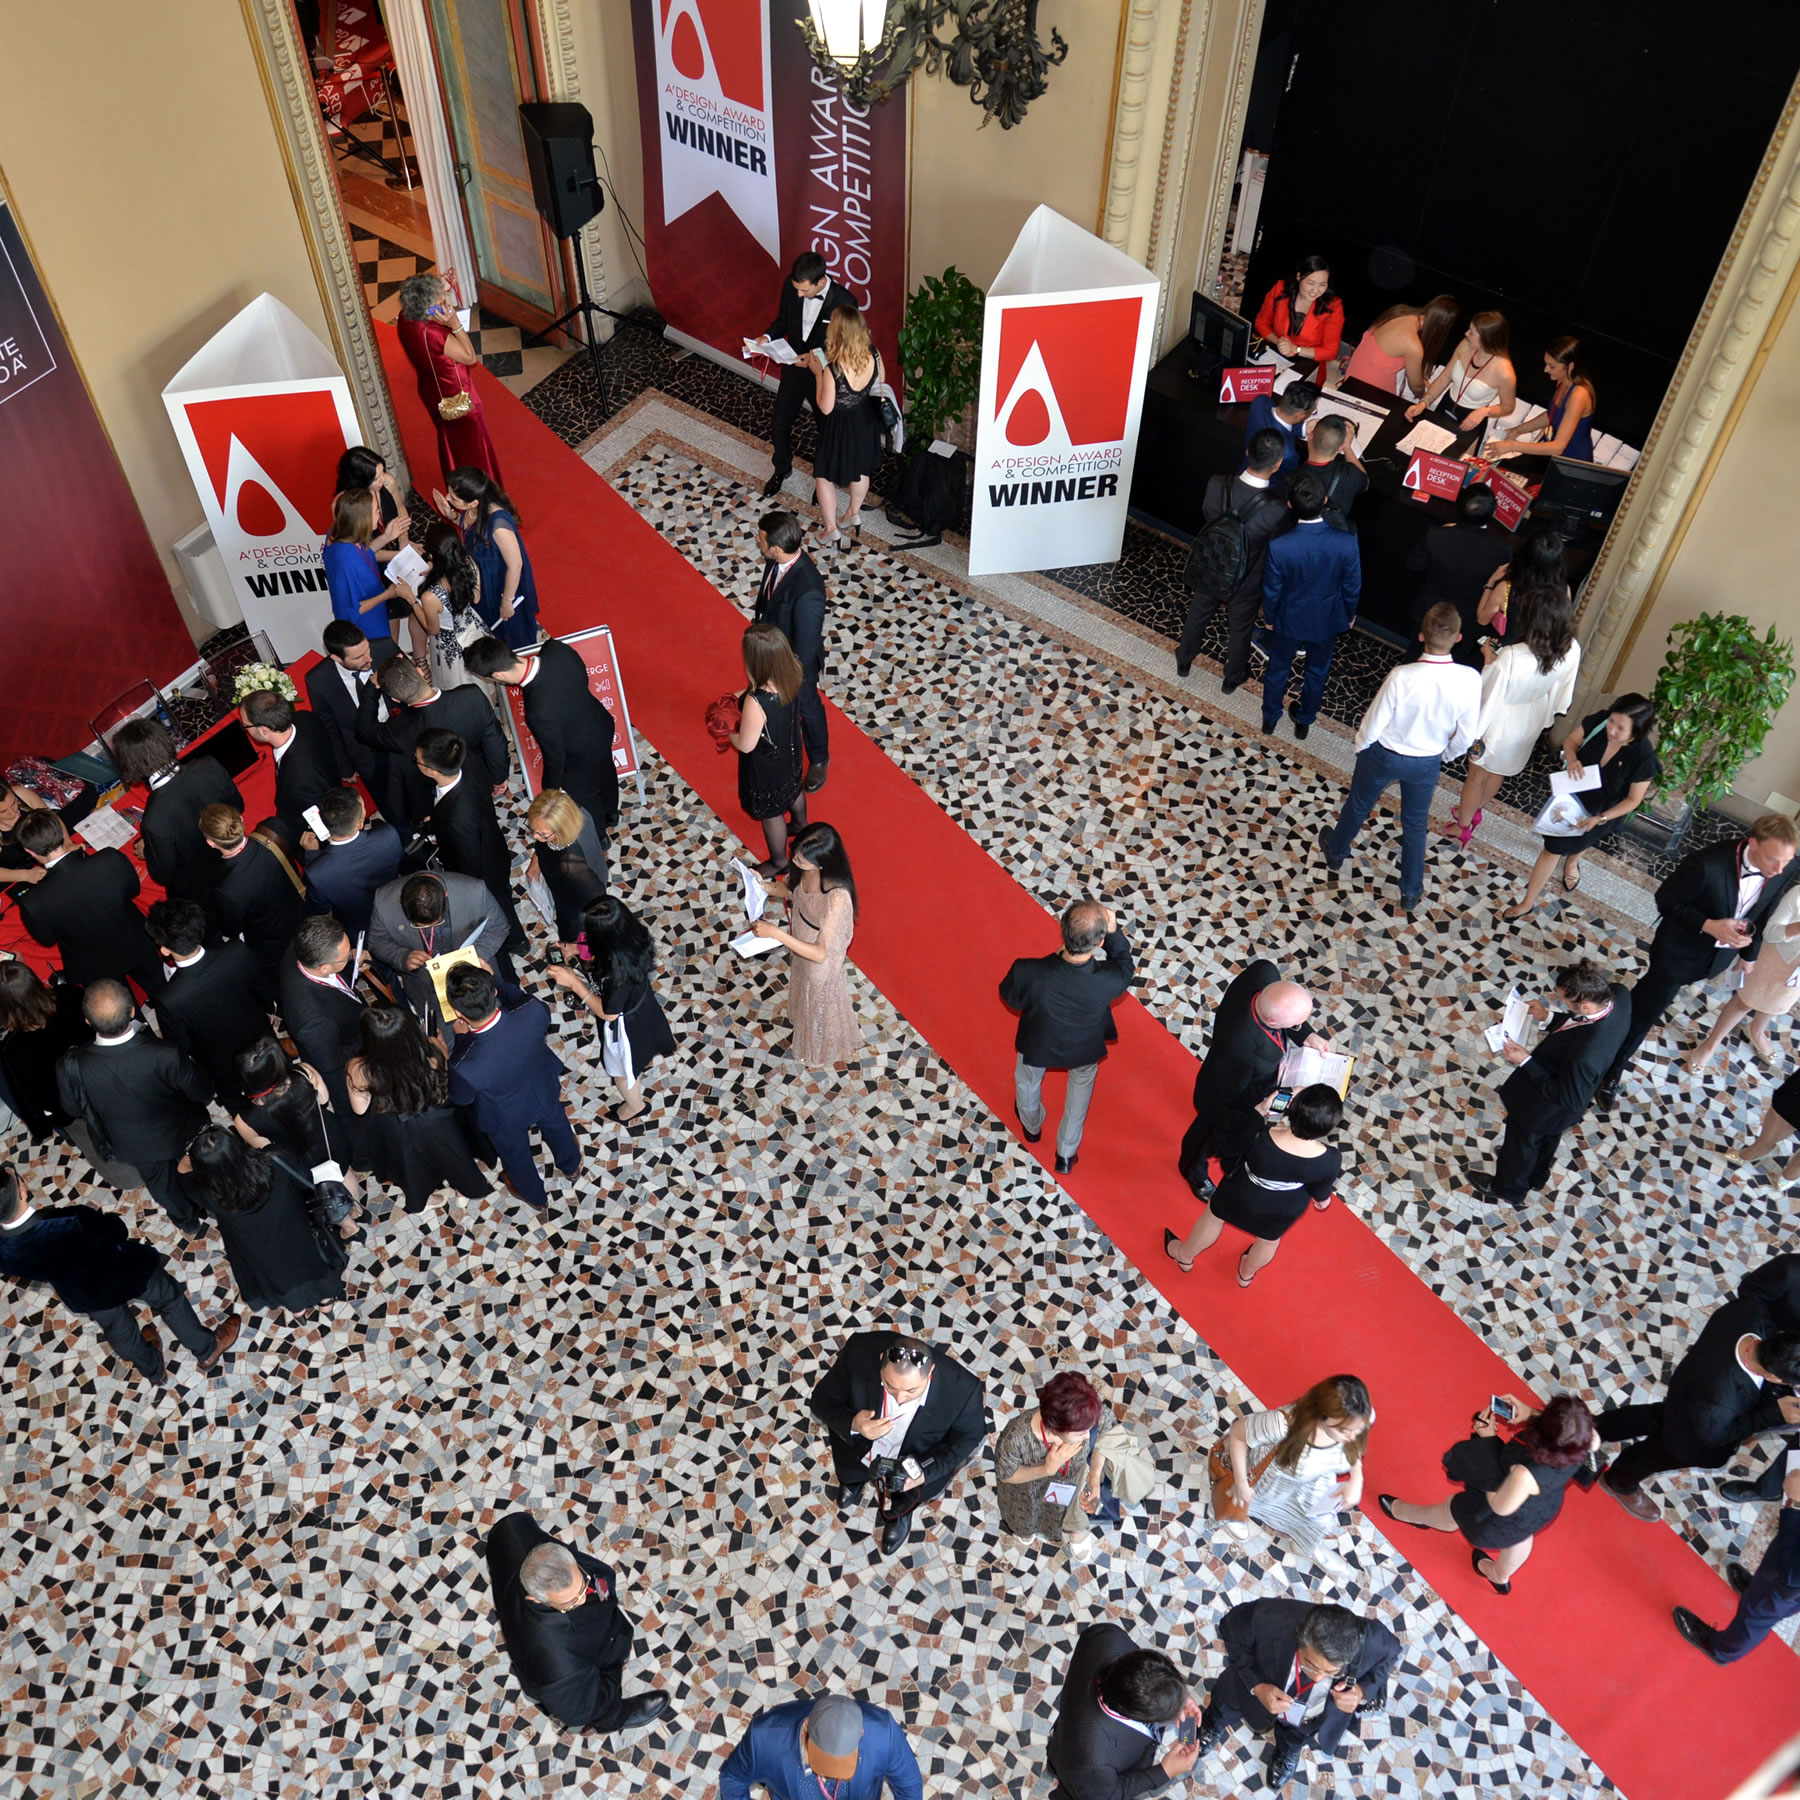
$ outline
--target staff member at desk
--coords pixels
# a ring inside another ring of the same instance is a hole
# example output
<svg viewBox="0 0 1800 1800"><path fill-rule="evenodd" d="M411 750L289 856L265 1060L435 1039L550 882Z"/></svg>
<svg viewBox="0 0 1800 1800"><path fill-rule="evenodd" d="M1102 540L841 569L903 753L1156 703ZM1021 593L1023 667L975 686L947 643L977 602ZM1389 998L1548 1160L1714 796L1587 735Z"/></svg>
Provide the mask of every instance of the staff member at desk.
<svg viewBox="0 0 1800 1800"><path fill-rule="evenodd" d="M1453 296L1441 293L1422 307L1403 303L1387 310L1370 325L1355 345L1344 374L1344 380L1361 380L1387 393L1397 393L1396 376L1404 373L1408 393L1423 394L1432 373L1441 366L1462 310Z"/></svg>
<svg viewBox="0 0 1800 1800"><path fill-rule="evenodd" d="M1432 380L1422 400L1406 408L1406 418L1413 419L1441 402L1456 416L1458 431L1471 432L1490 418L1508 417L1516 402L1516 376L1509 354L1509 327L1505 316L1495 310L1475 313L1449 365Z"/></svg>
<svg viewBox="0 0 1800 1800"><path fill-rule="evenodd" d="M1312 255L1301 258L1294 274L1271 287L1254 320L1255 333L1285 357L1315 364L1321 371L1337 357L1345 322L1342 303L1330 288L1330 266L1324 257Z"/></svg>
<svg viewBox="0 0 1800 1800"><path fill-rule="evenodd" d="M1483 452L1490 460L1520 454L1538 456L1562 456L1590 462L1595 459L1591 423L1597 404L1593 382L1579 366L1580 340L1567 334L1551 344L1543 358L1545 374L1556 384L1549 408L1533 414L1517 428L1517 435L1490 442ZM1546 432L1547 436L1536 441L1526 441L1529 433Z"/></svg>

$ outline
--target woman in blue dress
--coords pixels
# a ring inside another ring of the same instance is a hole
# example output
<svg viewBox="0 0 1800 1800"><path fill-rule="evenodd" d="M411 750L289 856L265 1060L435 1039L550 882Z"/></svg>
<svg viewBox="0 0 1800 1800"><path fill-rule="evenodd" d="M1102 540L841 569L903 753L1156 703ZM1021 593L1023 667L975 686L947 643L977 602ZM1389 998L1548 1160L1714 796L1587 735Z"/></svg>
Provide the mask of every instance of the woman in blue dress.
<svg viewBox="0 0 1800 1800"><path fill-rule="evenodd" d="M531 646L538 640L538 599L532 567L521 537L513 501L481 468L460 467L450 473L447 496L465 545L480 571L479 616L493 634L515 650Z"/></svg>
<svg viewBox="0 0 1800 1800"><path fill-rule="evenodd" d="M358 626L368 638L376 666L395 653L388 602L398 601L400 616L406 616L415 594L405 581L388 579L372 547L376 521L376 505L370 489L340 491L333 501L333 524L322 555L334 617Z"/></svg>
<svg viewBox="0 0 1800 1800"><path fill-rule="evenodd" d="M1592 420L1597 405L1594 385L1579 363L1580 341L1574 336L1562 336L1549 346L1543 359L1545 372L1556 386L1548 411L1538 411L1516 428L1519 435L1488 443L1482 453L1490 460L1512 455L1558 456L1590 462L1594 460ZM1527 434L1540 431L1548 435L1535 441L1527 441Z"/></svg>

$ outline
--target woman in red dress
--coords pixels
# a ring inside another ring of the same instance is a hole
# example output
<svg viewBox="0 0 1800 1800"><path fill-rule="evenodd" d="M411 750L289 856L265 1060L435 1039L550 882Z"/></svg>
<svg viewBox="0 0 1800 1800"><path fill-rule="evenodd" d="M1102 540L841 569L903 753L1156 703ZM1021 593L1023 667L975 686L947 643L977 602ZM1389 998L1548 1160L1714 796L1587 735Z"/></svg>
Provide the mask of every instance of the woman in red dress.
<svg viewBox="0 0 1800 1800"><path fill-rule="evenodd" d="M400 287L401 315L397 328L400 342L418 377L420 396L436 423L440 467L446 482L452 469L469 465L483 469L496 484L501 482L499 463L486 426L481 398L468 372L480 358L467 332L458 324L447 284L436 274L422 274L409 279ZM445 402L455 417L444 417Z"/></svg>

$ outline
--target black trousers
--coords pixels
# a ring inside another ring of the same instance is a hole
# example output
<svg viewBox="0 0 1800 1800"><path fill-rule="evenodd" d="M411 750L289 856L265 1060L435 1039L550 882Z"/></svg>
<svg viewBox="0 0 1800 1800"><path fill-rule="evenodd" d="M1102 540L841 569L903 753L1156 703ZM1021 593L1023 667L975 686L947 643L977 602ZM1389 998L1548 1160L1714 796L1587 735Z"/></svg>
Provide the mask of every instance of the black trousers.
<svg viewBox="0 0 1800 1800"><path fill-rule="evenodd" d="M1755 1486L1758 1499L1773 1502L1781 1499L1786 1475L1786 1453L1791 1450L1800 1450L1800 1437L1790 1435L1780 1440L1775 1455L1769 1464L1758 1474L1749 1478Z"/></svg>
<svg viewBox="0 0 1800 1800"><path fill-rule="evenodd" d="M1546 1130L1534 1129L1529 1121L1509 1114L1497 1156L1494 1183L1496 1197L1522 1203L1529 1193L1545 1186L1549 1181L1563 1134L1561 1129Z"/></svg>
<svg viewBox="0 0 1800 1800"><path fill-rule="evenodd" d="M1632 1492L1645 1480L1661 1472L1690 1467L1721 1468L1728 1463L1736 1445L1727 1446L1713 1458L1695 1454L1694 1450L1674 1451L1662 1439L1664 1402L1605 1409L1595 1420L1598 1437L1607 1442L1633 1441L1612 1462L1606 1478L1615 1489Z"/></svg>
<svg viewBox="0 0 1800 1800"><path fill-rule="evenodd" d="M792 468L791 432L803 406L811 404L817 391L810 364L804 369L791 366L783 368L777 393L771 434L773 469L776 475L785 478Z"/></svg>
<svg viewBox="0 0 1800 1800"><path fill-rule="evenodd" d="M190 1193L185 1178L178 1172L178 1158L156 1162L139 1161L136 1165L144 1185L180 1231L191 1235L202 1229L204 1222L203 1214Z"/></svg>
<svg viewBox="0 0 1800 1800"><path fill-rule="evenodd" d="M892 1504L880 1508L882 1518L889 1519L899 1517L939 1498L949 1487L962 1467L978 1453L979 1446L969 1457L946 1472L932 1476L912 1491L893 1496ZM846 1491L863 1486L872 1480L872 1470L860 1460L868 1440L858 1440L862 1447L843 1441L834 1434L831 1439L834 1465L839 1483Z"/></svg>
<svg viewBox="0 0 1800 1800"><path fill-rule="evenodd" d="M1191 600L1176 654L1177 661L1186 664L1196 655L1206 627L1221 604L1226 606L1228 639L1222 680L1241 684L1248 678L1251 643L1261 604L1261 583L1249 584L1223 601L1215 596L1195 591Z"/></svg>
<svg viewBox="0 0 1800 1800"><path fill-rule="evenodd" d="M796 704L808 766L826 763L829 753L826 711L815 680L803 684L796 698Z"/></svg>
<svg viewBox="0 0 1800 1800"><path fill-rule="evenodd" d="M176 1338L199 1360L211 1354L216 1347L216 1335L201 1323L182 1287L160 1266L136 1300L147 1306L167 1324ZM135 1316L135 1302L123 1306L97 1311L91 1314L114 1350L152 1380L160 1380L164 1372L164 1358L153 1351Z"/></svg>
<svg viewBox="0 0 1800 1800"><path fill-rule="evenodd" d="M1630 1031L1603 1079L1603 1086L1616 1085L1644 1040L1666 1014L1676 996L1691 980L1678 978L1659 966L1654 957L1632 989Z"/></svg>
<svg viewBox="0 0 1800 1800"><path fill-rule="evenodd" d="M1277 1748L1284 1750L1314 1743L1327 1755L1334 1754L1353 1716L1327 1700L1324 1713L1299 1729L1273 1717L1255 1696L1248 1672L1228 1666L1213 1688L1203 1713L1202 1730L1218 1725L1228 1729L1244 1721L1255 1731L1273 1730Z"/></svg>

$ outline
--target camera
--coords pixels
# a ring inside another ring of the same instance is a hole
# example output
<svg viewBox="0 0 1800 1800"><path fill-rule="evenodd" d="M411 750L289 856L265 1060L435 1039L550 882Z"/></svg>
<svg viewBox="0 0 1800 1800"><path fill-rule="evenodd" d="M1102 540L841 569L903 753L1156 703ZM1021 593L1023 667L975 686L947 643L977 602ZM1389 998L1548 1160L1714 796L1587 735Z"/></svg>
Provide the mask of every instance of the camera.
<svg viewBox="0 0 1800 1800"><path fill-rule="evenodd" d="M879 1505L884 1510L891 1510L892 1501L903 1491L907 1477L900 1459L893 1457L880 1457L871 1464L872 1483L875 1488Z"/></svg>

